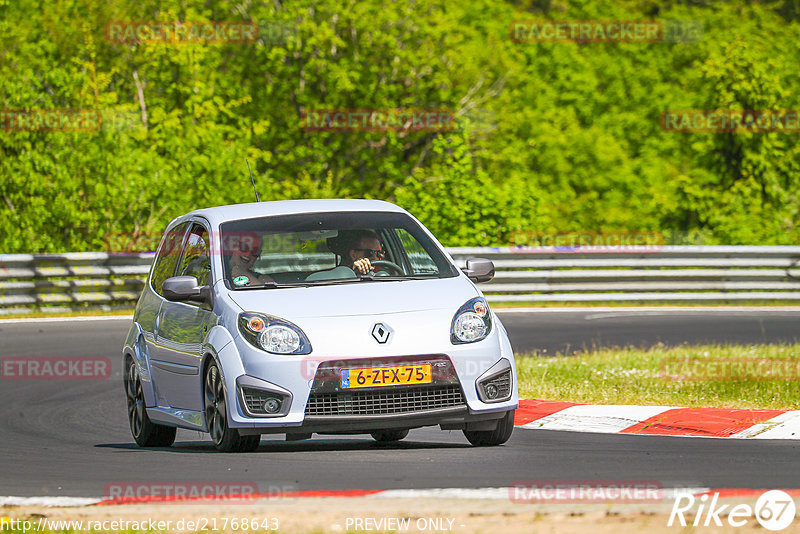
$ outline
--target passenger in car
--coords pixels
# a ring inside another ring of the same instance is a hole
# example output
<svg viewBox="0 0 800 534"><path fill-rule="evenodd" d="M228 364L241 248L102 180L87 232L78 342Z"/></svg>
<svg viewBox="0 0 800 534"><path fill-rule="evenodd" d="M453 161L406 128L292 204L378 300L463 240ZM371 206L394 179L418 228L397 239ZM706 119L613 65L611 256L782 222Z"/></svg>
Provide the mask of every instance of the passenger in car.
<svg viewBox="0 0 800 534"><path fill-rule="evenodd" d="M261 253L261 241L257 239L252 242L243 241L240 250L232 254L229 258L231 277L234 286L246 286L261 285L274 282L274 279L268 275L257 273L253 268Z"/></svg>

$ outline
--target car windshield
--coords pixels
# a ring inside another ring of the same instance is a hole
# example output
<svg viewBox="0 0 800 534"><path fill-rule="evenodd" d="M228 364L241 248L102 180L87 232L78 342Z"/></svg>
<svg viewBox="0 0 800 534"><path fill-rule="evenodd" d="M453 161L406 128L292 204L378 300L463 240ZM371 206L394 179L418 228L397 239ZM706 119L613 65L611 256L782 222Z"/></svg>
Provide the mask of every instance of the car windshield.
<svg viewBox="0 0 800 534"><path fill-rule="evenodd" d="M336 212L263 217L233 221L222 224L220 233L226 285L233 289L270 288L292 286L324 285L368 281L382 282L455 277L458 273L456 269L422 228L408 215L401 213L371 212Z"/></svg>

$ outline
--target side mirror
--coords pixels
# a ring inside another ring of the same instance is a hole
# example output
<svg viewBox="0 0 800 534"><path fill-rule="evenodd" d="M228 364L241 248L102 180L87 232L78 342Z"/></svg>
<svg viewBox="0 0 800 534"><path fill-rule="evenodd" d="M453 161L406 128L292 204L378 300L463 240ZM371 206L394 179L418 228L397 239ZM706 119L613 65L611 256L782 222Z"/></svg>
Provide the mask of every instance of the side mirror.
<svg viewBox="0 0 800 534"><path fill-rule="evenodd" d="M211 298L210 286L199 286L197 278L193 276L175 276L167 279L162 286L162 293L167 300L175 302L189 301L210 302Z"/></svg>
<svg viewBox="0 0 800 534"><path fill-rule="evenodd" d="M466 267L461 270L472 280L477 283L488 282L494 277L495 269L493 262L490 260L482 258L469 258L466 262Z"/></svg>

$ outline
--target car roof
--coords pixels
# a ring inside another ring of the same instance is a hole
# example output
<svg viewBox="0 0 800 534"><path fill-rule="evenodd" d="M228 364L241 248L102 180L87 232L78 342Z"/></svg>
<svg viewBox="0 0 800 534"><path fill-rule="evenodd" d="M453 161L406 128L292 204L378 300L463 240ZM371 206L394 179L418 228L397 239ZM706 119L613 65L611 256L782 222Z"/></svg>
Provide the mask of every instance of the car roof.
<svg viewBox="0 0 800 534"><path fill-rule="evenodd" d="M175 222L185 220L194 216L204 217L213 227L228 221L259 217L305 213L340 212L349 211L374 211L404 213L408 213L394 204L380 200L364 199L306 199L302 200L288 200L259 202L212 207L195 210L181 217L177 218Z"/></svg>

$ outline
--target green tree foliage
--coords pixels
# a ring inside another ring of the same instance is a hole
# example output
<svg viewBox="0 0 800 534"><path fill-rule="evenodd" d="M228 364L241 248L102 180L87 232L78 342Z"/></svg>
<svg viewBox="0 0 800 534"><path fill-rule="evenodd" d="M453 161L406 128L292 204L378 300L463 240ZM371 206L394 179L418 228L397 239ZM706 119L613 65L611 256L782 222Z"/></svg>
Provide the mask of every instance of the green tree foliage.
<svg viewBox="0 0 800 534"><path fill-rule="evenodd" d="M435 140L432 149L435 159L430 168L417 168L396 193L396 201L402 206L416 206L414 212L436 236L445 236L449 245L456 246L473 246L477 243L497 243L506 241L516 233L525 230L525 224L538 209L535 192L526 190L526 183L512 179L508 181L491 179L485 169L477 168L469 142L469 121L465 121L463 128L451 135L442 136Z"/></svg>
<svg viewBox="0 0 800 534"><path fill-rule="evenodd" d="M102 129L90 132L0 131L0 253L149 248L170 218L195 208L253 200L245 159L252 165L262 199L362 197L394 200L420 218L447 245L502 245L518 232L597 231L661 231L674 243L741 244L796 244L800 203L798 134L696 134L664 132L658 122L666 109L800 109L800 24L793 2L642 1L598 2L579 0L515 2L418 0L408 2L207 0L57 0L0 0L0 110L93 109L103 115ZM508 33L513 20L603 19L687 21L703 29L700 39L647 43L514 43ZM449 109L458 117L454 129L442 132L315 132L302 129L302 115L312 109ZM121 44L107 39L106 27L112 21L238 21L258 23L259 33L255 43L187 44Z"/></svg>
<svg viewBox="0 0 800 534"><path fill-rule="evenodd" d="M683 205L687 211L694 210L694 218L714 230L718 239L730 243L757 243L766 236L794 234L799 204L797 184L800 173L800 154L796 133L778 133L772 134L745 133L736 135L724 134L707 134L699 137L690 147L699 155L703 170L694 181L684 180L679 190L685 195ZM745 41L738 40L727 45L722 52L715 52L698 68L698 86L703 89L703 109L779 110L791 100L778 73L785 68L777 60L760 58Z"/></svg>

